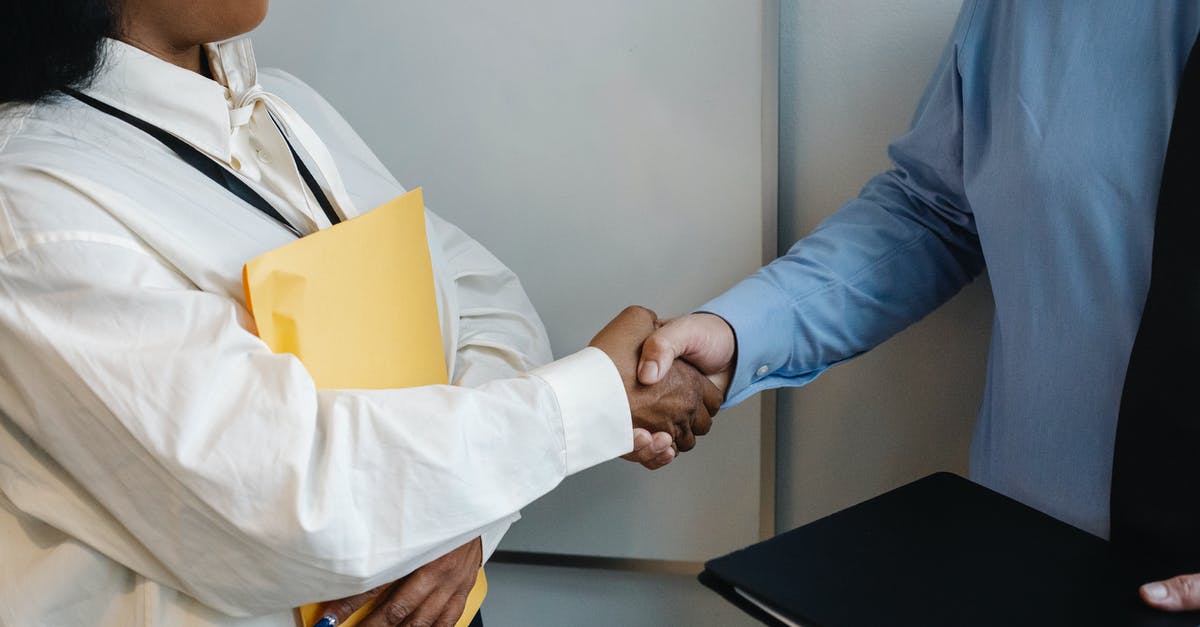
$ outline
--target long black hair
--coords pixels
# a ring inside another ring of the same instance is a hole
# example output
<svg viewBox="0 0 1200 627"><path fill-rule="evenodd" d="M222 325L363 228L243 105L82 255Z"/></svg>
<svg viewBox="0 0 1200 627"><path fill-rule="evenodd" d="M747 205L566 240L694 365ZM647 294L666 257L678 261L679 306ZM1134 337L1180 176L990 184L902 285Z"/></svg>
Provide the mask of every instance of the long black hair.
<svg viewBox="0 0 1200 627"><path fill-rule="evenodd" d="M103 39L116 33L118 0L6 0L4 9L0 11L0 102L34 102L67 87L83 87L97 72L102 61Z"/></svg>

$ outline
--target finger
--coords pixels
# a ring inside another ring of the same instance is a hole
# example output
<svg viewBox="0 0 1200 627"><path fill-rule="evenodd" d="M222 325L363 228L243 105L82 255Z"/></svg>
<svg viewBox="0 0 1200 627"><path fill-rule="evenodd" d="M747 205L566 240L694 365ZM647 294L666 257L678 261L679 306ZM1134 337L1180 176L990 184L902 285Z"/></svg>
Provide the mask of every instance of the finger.
<svg viewBox="0 0 1200 627"><path fill-rule="evenodd" d="M683 452L688 451L695 447L696 441L690 422L680 426L681 435L675 439L674 444L678 451Z"/></svg>
<svg viewBox="0 0 1200 627"><path fill-rule="evenodd" d="M674 440L670 433L662 432L657 432L653 434L651 444L643 451L644 455L641 461L644 466L648 464L654 465L652 469L656 469L666 464L655 464L654 461L660 458L667 451L672 449Z"/></svg>
<svg viewBox="0 0 1200 627"><path fill-rule="evenodd" d="M1160 609L1172 611L1200 610L1200 574L1178 576L1164 581L1154 582L1143 585L1139 591L1142 598L1147 604Z"/></svg>
<svg viewBox="0 0 1200 627"><path fill-rule="evenodd" d="M658 317L653 310L637 305L631 305L622 310L607 326L621 329L627 332L637 331L644 337L650 331L658 328Z"/></svg>
<svg viewBox="0 0 1200 627"><path fill-rule="evenodd" d="M657 455L672 447L674 440L670 433L664 432L657 432L652 435L652 441L649 447L650 450Z"/></svg>
<svg viewBox="0 0 1200 627"><path fill-rule="evenodd" d="M681 353L688 338L684 324L678 318L668 322L649 336L643 344L637 371L639 382L645 385L652 385L659 382L666 376L675 360Z"/></svg>
<svg viewBox="0 0 1200 627"><path fill-rule="evenodd" d="M418 605L399 626L404 627L430 627L440 618L452 596L449 591L438 589Z"/></svg>
<svg viewBox="0 0 1200 627"><path fill-rule="evenodd" d="M362 593L341 599L324 602L319 607L316 615L320 617L313 627L330 627L344 623L351 615L361 607L369 603L389 588L393 584L389 583L377 587Z"/></svg>
<svg viewBox="0 0 1200 627"><path fill-rule="evenodd" d="M702 377L700 386L702 397L702 401L710 419L718 413L724 401L724 393L706 377Z"/></svg>
<svg viewBox="0 0 1200 627"><path fill-rule="evenodd" d="M648 470L656 470L669 464L676 456L675 448L671 446L650 459L641 464Z"/></svg>
<svg viewBox="0 0 1200 627"><path fill-rule="evenodd" d="M441 615L434 624L434 627L453 627L464 613L468 596L467 592L453 594L445 605Z"/></svg>
<svg viewBox="0 0 1200 627"><path fill-rule="evenodd" d="M643 428L633 428L633 447L631 451L621 457L631 461L640 461L639 455L645 448L649 446L652 441L649 431Z"/></svg>
<svg viewBox="0 0 1200 627"><path fill-rule="evenodd" d="M692 433L696 436L703 436L710 432L713 422L712 417L707 413L702 410L697 412L691 428Z"/></svg>
<svg viewBox="0 0 1200 627"><path fill-rule="evenodd" d="M665 466L675 459L676 455L676 449L672 446L660 453L653 461L654 467L653 469L657 469Z"/></svg>
<svg viewBox="0 0 1200 627"><path fill-rule="evenodd" d="M669 448L672 440L670 434L661 432L651 435L646 429L636 428L635 433L636 444L641 444L632 452L623 456L624 459L645 465L658 457L664 449Z"/></svg>
<svg viewBox="0 0 1200 627"><path fill-rule="evenodd" d="M638 367L639 380L644 384L650 385L662 379L676 358L680 358L694 365L705 374L711 374L732 368L737 345L736 338L731 326L721 317L707 313L696 313L670 320L646 339Z"/></svg>
<svg viewBox="0 0 1200 627"><path fill-rule="evenodd" d="M395 627L402 624L436 590L436 583L433 578L423 576L418 572L401 581L399 585L377 606L368 614L360 624L364 627Z"/></svg>
<svg viewBox="0 0 1200 627"><path fill-rule="evenodd" d="M721 395L723 403L732 379L732 370L723 370L723 371L706 376L717 388Z"/></svg>

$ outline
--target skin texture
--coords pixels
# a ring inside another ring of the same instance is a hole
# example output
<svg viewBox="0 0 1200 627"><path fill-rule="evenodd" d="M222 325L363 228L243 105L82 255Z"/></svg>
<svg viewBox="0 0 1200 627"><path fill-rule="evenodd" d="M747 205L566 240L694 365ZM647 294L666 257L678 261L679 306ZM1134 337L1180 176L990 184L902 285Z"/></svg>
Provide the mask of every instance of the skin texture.
<svg viewBox="0 0 1200 627"><path fill-rule="evenodd" d="M267 14L268 0L121 0L119 12L119 30L117 38L144 51L183 68L208 75L201 46L206 43L228 39L248 32L260 24Z"/></svg>
<svg viewBox="0 0 1200 627"><path fill-rule="evenodd" d="M613 360L625 386L635 427L643 428L650 433L662 432L671 435L678 450L687 451L694 447L696 437L708 433L722 400L722 393L715 385L688 363L677 364L654 385L646 385L638 381L636 373L642 344L659 326L657 316L650 310L636 306L625 309L593 338L589 345L602 350Z"/></svg>
<svg viewBox="0 0 1200 627"><path fill-rule="evenodd" d="M429 625L440 627L452 627L463 613L468 595L476 580L477 572L481 566L483 553L481 539L477 538L424 566L399 581L381 586L361 594L322 604L317 616L334 615L340 624L362 606L379 599L378 605L358 624L362 627L377 627Z"/></svg>
<svg viewBox="0 0 1200 627"><path fill-rule="evenodd" d="M638 368L638 377L643 384L652 385L668 375L676 359L683 359L711 379L724 397L735 366L736 350L736 340L733 330L721 317L706 313L696 313L667 321L647 339L642 352Z"/></svg>
<svg viewBox="0 0 1200 627"><path fill-rule="evenodd" d="M1159 609L1169 611L1177 611L1200 610L1200 573L1188 575L1182 575L1163 581L1150 583L1142 586L1139 591L1141 598L1148 604Z"/></svg>

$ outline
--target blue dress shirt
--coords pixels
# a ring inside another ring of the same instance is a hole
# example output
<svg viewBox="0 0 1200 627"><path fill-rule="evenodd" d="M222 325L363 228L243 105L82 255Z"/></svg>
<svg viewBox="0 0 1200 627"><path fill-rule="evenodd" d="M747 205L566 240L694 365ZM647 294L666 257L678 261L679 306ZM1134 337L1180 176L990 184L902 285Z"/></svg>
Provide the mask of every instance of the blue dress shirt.
<svg viewBox="0 0 1200 627"><path fill-rule="evenodd" d="M781 257L701 308L726 318L739 342L736 374L729 391L730 405L764 389L805 384L829 367L872 348L943 303L987 268L995 303L986 388L973 436L970 467L973 479L1097 535L1106 536L1113 445L1126 366L1148 289L1156 200L1179 79L1200 25L1200 3L1165 0L994 2L968 0L908 132L888 147L895 168L870 180L859 194Z"/></svg>

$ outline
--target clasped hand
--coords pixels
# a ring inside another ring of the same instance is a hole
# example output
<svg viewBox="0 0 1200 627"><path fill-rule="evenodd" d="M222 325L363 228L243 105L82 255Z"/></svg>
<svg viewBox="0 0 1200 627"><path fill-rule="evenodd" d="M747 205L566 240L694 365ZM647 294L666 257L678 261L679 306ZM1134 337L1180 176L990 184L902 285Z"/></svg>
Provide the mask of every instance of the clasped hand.
<svg viewBox="0 0 1200 627"><path fill-rule="evenodd" d="M660 467L673 460L676 451L688 451L695 446L697 436L703 436L711 429L712 421L724 399L724 389L729 377L719 372L708 376L686 361L674 362L674 352L665 357L661 339L647 343L647 339L665 324L650 309L634 306L625 309L593 338L590 345L602 350L612 359L624 383L632 414L634 430L634 451L624 457L652 469ZM656 355L668 363L662 367L647 368L645 347L654 346Z"/></svg>

